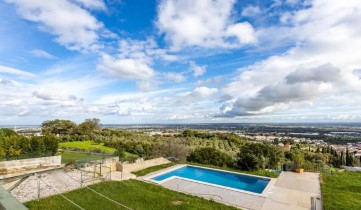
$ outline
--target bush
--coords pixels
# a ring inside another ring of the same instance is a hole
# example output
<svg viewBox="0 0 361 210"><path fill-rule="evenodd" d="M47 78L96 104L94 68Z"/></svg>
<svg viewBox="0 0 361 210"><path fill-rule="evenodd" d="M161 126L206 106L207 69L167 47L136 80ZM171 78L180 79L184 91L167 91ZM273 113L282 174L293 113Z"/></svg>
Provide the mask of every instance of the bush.
<svg viewBox="0 0 361 210"><path fill-rule="evenodd" d="M269 168L276 169L280 167L280 165L284 158L284 154L283 149L279 147L274 145L261 143L247 143L240 147L240 151L237 156L238 156L237 165L240 169L245 170L255 170Z"/></svg>
<svg viewBox="0 0 361 210"><path fill-rule="evenodd" d="M19 159L47 156L55 155L58 149L58 138L53 135L37 136L28 137L16 135L11 134L11 135L6 137L0 136L0 160L2 159L6 160Z"/></svg>
<svg viewBox="0 0 361 210"><path fill-rule="evenodd" d="M190 154L187 158L187 161L194 162L202 164L207 164L224 167L228 166L231 167L233 166L235 161L229 155L218 150L213 148L207 147L205 148L201 148L197 149Z"/></svg>

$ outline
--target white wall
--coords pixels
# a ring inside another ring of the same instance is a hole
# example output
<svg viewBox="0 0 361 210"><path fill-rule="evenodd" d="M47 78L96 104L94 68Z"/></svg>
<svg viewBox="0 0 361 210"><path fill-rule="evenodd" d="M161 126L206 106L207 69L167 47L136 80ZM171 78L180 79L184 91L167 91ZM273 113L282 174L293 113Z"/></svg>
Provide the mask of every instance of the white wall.
<svg viewBox="0 0 361 210"><path fill-rule="evenodd" d="M0 162L0 174L23 169L27 169L40 167L55 166L60 166L61 164L61 156L53 156L49 157L44 157L25 159L8 161L4 161Z"/></svg>

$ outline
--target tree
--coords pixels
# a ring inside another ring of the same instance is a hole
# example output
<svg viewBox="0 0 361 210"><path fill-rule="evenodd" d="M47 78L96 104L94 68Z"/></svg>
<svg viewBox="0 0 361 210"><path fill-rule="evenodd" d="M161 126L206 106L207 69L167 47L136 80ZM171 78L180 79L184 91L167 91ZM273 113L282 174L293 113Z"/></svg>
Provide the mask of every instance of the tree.
<svg viewBox="0 0 361 210"><path fill-rule="evenodd" d="M173 160L182 162L185 161L190 153L190 149L187 145L178 144L174 142L157 142L152 145L153 146L148 145L145 147L143 145L143 148L149 148L151 154L149 155L154 158L159 157L161 157L172 158Z"/></svg>
<svg viewBox="0 0 361 210"><path fill-rule="evenodd" d="M92 134L96 134L96 133L100 132L101 128L100 120L96 118L92 118L94 119L87 119L82 123L78 125L77 130L78 134L82 135L86 135L92 137L93 137Z"/></svg>
<svg viewBox="0 0 361 210"><path fill-rule="evenodd" d="M346 159L344 153L344 152L342 149L340 156L340 165L346 165Z"/></svg>
<svg viewBox="0 0 361 210"><path fill-rule="evenodd" d="M69 135L74 133L77 127L77 125L73 122L69 120L64 120L54 119L56 120L51 120L43 122L41 126L42 128L42 133L45 134L64 135Z"/></svg>
<svg viewBox="0 0 361 210"><path fill-rule="evenodd" d="M238 159L237 163L238 167L244 170L253 170L263 168L278 168L281 162L284 158L284 151L279 147L274 145L261 143L247 143L240 147L240 151L237 155Z"/></svg>
<svg viewBox="0 0 361 210"><path fill-rule="evenodd" d="M350 164L350 160L349 156L350 156L348 148L346 150L346 158L345 156L346 160L346 166L349 166Z"/></svg>
<svg viewBox="0 0 361 210"><path fill-rule="evenodd" d="M233 166L233 165L235 161L229 155L218 150L214 148L208 147L204 148L199 148L195 150L187 157L187 161L199 163L203 164L207 164L224 167L229 166Z"/></svg>
<svg viewBox="0 0 361 210"><path fill-rule="evenodd" d="M11 136L15 135L13 136L17 136L17 134L14 130L6 128L1 128L0 131L0 138L2 138Z"/></svg>
<svg viewBox="0 0 361 210"><path fill-rule="evenodd" d="M45 148L45 153L50 152L51 155L55 155L57 151L59 146L59 142L58 138L57 138L53 135L47 135L43 137L44 144Z"/></svg>

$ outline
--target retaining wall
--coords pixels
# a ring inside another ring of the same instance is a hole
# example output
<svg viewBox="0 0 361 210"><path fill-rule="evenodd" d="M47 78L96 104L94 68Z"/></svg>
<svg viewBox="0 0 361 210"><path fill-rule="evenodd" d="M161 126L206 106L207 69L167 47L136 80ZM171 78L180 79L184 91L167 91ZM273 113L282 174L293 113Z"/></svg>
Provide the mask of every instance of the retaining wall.
<svg viewBox="0 0 361 210"><path fill-rule="evenodd" d="M8 161L4 161L0 162L0 174L8 173L14 171L25 169L30 169L42 167L59 166L61 165L61 156L52 156L50 157L44 157L25 159Z"/></svg>
<svg viewBox="0 0 361 210"><path fill-rule="evenodd" d="M128 164L125 164L117 163L117 170L123 172L132 172L144 169L149 167L163 164L170 163L170 161L162 157L161 158L151 159L152 160L147 160L140 162Z"/></svg>

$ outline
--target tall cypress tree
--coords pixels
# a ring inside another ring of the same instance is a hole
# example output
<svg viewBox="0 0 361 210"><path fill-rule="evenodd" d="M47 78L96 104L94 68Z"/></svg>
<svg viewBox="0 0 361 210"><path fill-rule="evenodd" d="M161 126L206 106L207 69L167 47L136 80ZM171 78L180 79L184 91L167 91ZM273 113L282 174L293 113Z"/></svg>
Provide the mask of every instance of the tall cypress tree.
<svg viewBox="0 0 361 210"><path fill-rule="evenodd" d="M349 155L349 151L347 147L346 152L346 166L349 166L350 164L349 159L350 161L349 157L350 153Z"/></svg>
<svg viewBox="0 0 361 210"><path fill-rule="evenodd" d="M344 152L342 149L340 156L340 165L346 165L346 162L344 156Z"/></svg>

